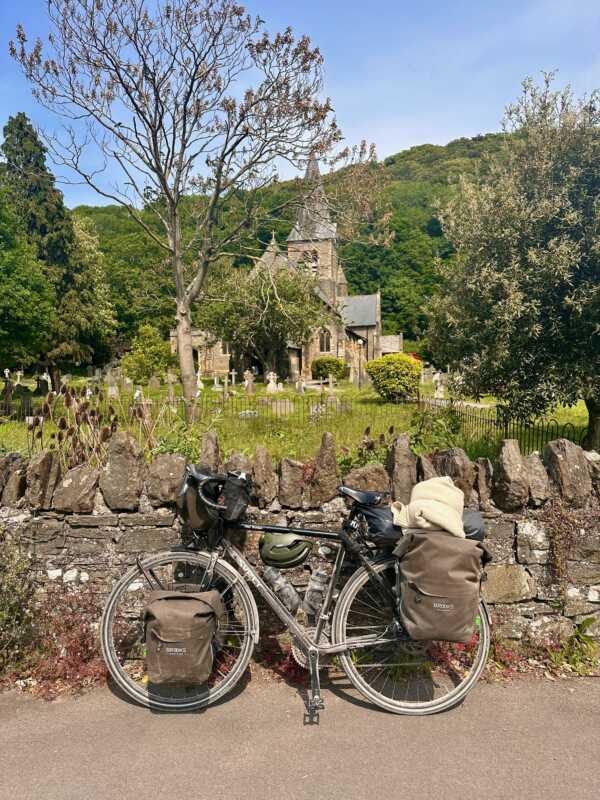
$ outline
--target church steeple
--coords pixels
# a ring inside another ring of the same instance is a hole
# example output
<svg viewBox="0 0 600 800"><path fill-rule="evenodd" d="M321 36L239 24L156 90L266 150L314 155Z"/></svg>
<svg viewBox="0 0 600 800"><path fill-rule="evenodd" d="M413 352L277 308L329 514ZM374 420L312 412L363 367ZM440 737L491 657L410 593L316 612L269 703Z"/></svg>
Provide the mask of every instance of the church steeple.
<svg viewBox="0 0 600 800"><path fill-rule="evenodd" d="M305 196L303 205L299 210L294 227L288 238L288 242L310 242L326 240L334 240L336 236L336 224L332 222L330 210L325 193L317 159L313 154L308 161L305 177L305 181L308 186L308 190Z"/></svg>

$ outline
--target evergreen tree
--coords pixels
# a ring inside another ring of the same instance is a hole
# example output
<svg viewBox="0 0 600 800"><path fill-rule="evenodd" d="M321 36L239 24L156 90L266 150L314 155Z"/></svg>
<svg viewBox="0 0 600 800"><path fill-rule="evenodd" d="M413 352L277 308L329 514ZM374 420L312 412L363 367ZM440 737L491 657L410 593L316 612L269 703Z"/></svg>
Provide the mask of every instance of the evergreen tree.
<svg viewBox="0 0 600 800"><path fill-rule="evenodd" d="M31 244L36 250L47 280L53 288L56 302L51 326L40 332L41 357L50 367L54 389L58 388L60 366L64 364L78 364L91 361L97 348L106 353L107 342L114 328L114 320L101 264L101 257L93 231L83 224L75 228L70 213L64 204L63 195L56 187L54 177L46 165L46 149L25 114L20 113L10 118L4 129L4 139L1 149L4 159L0 174L5 188Z"/></svg>

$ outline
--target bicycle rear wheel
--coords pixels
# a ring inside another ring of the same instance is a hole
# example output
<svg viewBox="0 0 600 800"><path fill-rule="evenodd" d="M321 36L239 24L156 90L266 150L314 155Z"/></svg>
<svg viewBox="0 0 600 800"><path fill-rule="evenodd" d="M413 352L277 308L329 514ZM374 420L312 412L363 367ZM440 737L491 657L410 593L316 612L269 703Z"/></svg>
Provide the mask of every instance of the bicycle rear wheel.
<svg viewBox="0 0 600 800"><path fill-rule="evenodd" d="M340 655L341 665L352 684L370 701L393 713L409 715L426 715L450 709L459 703L473 687L484 670L490 643L490 628L488 615L484 603L480 604L471 641L467 644L436 641L417 642L392 635L394 619L390 605L365 568L360 568L350 579L340 594L333 620L333 634L335 644L363 636L379 634L393 640L348 651ZM389 558L373 565L376 572L394 584L395 576L395 559Z"/></svg>
<svg viewBox="0 0 600 800"><path fill-rule="evenodd" d="M197 709L215 702L232 689L242 676L249 662L259 630L258 613L254 599L246 583L230 565L220 559L216 562L210 583L205 573L210 561L210 554L203 552L170 552L157 555L142 562L143 570L157 578L165 589L194 592L217 589L223 598L227 611L227 620L219 627L219 636L215 638L213 670L206 685L193 687L159 686L149 683L146 667L146 652L142 614L152 589L142 571L136 564L115 585L106 603L101 622L101 648L109 671L116 684L135 702L151 708L187 711Z"/></svg>

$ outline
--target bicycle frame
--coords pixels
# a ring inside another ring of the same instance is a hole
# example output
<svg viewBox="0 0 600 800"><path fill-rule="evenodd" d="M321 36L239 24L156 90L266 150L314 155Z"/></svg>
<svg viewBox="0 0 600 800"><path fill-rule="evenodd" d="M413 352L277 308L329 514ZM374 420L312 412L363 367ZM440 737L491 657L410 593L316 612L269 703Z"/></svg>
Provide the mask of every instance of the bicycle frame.
<svg viewBox="0 0 600 800"><path fill-rule="evenodd" d="M296 533L308 538L321 539L336 542L337 551L332 574L329 580L323 603L317 621L314 638L310 636L306 628L300 624L239 550L224 537L221 542L224 551L236 565L243 578L254 586L267 604L285 625L309 655L313 650L320 655L331 655L380 643L388 643L396 640L374 635L367 635L336 644L320 643L325 626L330 619L334 593L338 583L346 553L345 549L338 535L330 532L247 523L238 523L233 527L238 530L287 533Z"/></svg>

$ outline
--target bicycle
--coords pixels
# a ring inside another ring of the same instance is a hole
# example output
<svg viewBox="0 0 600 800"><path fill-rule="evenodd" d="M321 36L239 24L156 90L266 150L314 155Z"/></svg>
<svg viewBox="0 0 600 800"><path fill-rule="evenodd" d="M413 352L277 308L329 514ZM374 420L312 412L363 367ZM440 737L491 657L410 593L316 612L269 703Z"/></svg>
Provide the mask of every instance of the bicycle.
<svg viewBox="0 0 600 800"><path fill-rule="evenodd" d="M324 706L319 679L320 657L335 657L353 686L375 705L397 714L422 715L446 711L462 701L483 673L490 645L490 620L484 601L480 602L472 639L468 644L412 641L400 622L401 586L398 560L388 551L377 551L368 540L368 529L358 507L380 503L382 494L339 487L340 494L353 502L341 532L284 527L247 522L226 523L223 506L206 495L212 485L212 496L217 496L228 476L216 475L206 478L198 476L196 488L201 501L217 520L209 531L191 531L191 542L137 562L115 585L107 601L101 621L102 652L113 680L128 697L144 706L159 709L189 711L213 704L232 690L244 674L259 638L260 619L250 584L289 630L298 651L302 654L310 676L306 722L316 722ZM149 684L145 669L145 650L142 614L149 592L158 588L197 592L217 587L227 607L227 620L220 628L213 669L207 684L200 687L162 687ZM321 608L310 628L293 615L238 548L226 536L231 530L294 534L325 542L335 557ZM357 567L340 589L343 571L346 564ZM194 467L186 467L186 487L195 477Z"/></svg>

